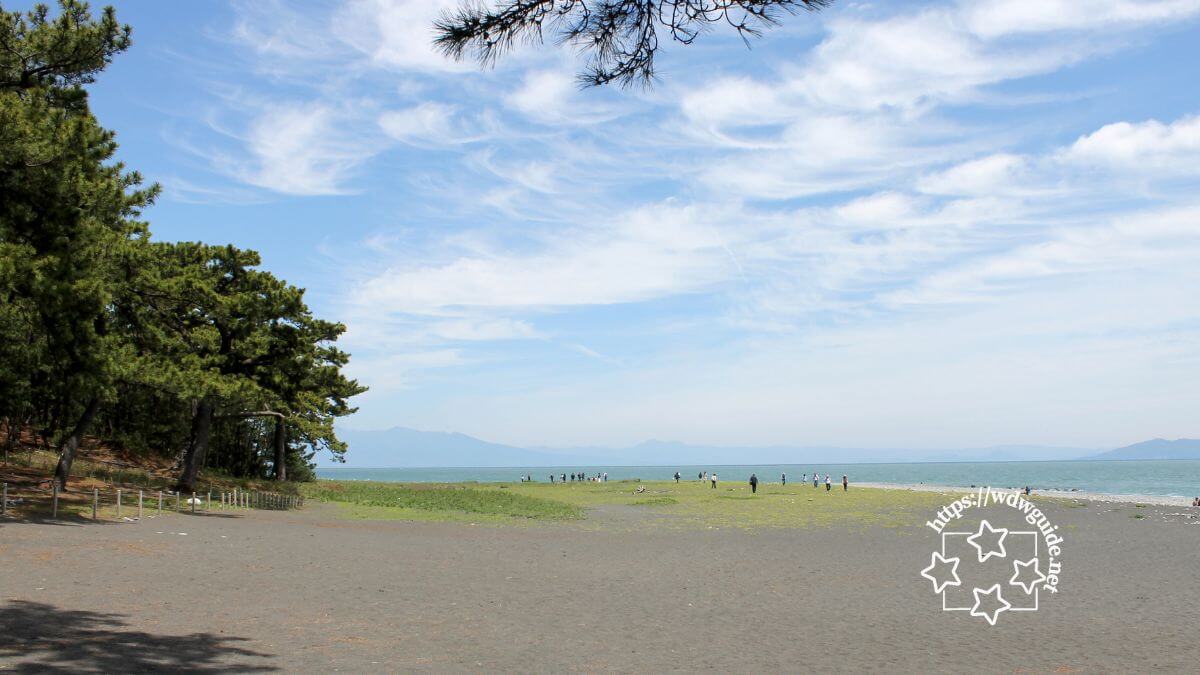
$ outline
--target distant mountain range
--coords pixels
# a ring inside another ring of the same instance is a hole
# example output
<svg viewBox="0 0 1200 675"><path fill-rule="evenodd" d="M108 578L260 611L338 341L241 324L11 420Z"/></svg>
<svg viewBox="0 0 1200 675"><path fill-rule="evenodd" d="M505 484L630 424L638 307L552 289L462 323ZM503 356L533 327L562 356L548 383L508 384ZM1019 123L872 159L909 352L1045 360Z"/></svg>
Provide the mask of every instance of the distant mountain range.
<svg viewBox="0 0 1200 675"><path fill-rule="evenodd" d="M430 432L395 426L391 429L372 431L341 429L338 436L349 443L346 466L407 468L420 467L503 467L540 466L571 467L604 466L762 464L973 461L1021 461L1099 459L1200 459L1200 440L1184 439L1173 441L1158 439L1099 453L1095 448L1071 448L1029 445L1015 445L947 450L871 449L827 447L749 446L705 446L666 441L650 440L625 448L588 447L556 448L539 447L527 448L488 442L460 433Z"/></svg>
<svg viewBox="0 0 1200 675"><path fill-rule="evenodd" d="M1164 460L1187 459L1200 459L1200 439L1185 439L1169 440L1158 438L1123 447L1087 457L1087 459L1102 460Z"/></svg>
<svg viewBox="0 0 1200 675"><path fill-rule="evenodd" d="M517 447L487 442L464 434L422 431L401 427L391 429L374 431L350 430L338 430L339 438L348 443L347 465L361 467L489 467L535 466L557 466L556 458L546 454Z"/></svg>

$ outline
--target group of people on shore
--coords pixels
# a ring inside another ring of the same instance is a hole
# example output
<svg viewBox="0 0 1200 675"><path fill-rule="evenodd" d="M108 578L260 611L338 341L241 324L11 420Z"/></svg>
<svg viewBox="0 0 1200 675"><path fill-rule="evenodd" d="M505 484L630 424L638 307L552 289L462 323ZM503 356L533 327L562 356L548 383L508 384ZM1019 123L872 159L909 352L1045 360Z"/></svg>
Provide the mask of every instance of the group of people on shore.
<svg viewBox="0 0 1200 675"><path fill-rule="evenodd" d="M711 489L717 489L718 477L717 473L698 472L697 480L701 482L711 482ZM759 482L757 475L752 473L749 479L749 483L752 493L756 493ZM832 490L832 482L830 474L825 474L824 481L827 492ZM814 471L812 481L814 489L820 486L820 474ZM845 473L842 477L842 486L844 491L848 491L848 477ZM779 477L782 485L787 486L787 476L785 472ZM675 471L674 479L677 484L681 479L680 471ZM803 473L801 482L806 484L808 473Z"/></svg>
<svg viewBox="0 0 1200 675"><path fill-rule="evenodd" d="M608 472L598 472L593 476L580 472L553 474L549 474L549 483L555 483L580 482L584 481L595 482L608 482ZM701 482L707 482L711 484L711 489L716 489L718 484L718 476L716 472L698 472L697 480ZM756 494L759 483L757 475L752 473L748 480L752 493ZM813 488L819 488L821 481L820 473L813 471L812 476ZM829 474L824 475L824 484L827 492L832 491L832 480ZM844 491L848 491L849 484L847 475L843 474L841 482ZM521 476L521 482L534 482L532 476L528 474ZM783 472L780 476L781 485L787 486L787 474ZM676 471L673 477L678 484L682 477L680 472ZM803 473L801 483L807 483L808 473ZM1200 507L1200 498L1192 505Z"/></svg>
<svg viewBox="0 0 1200 675"><path fill-rule="evenodd" d="M549 482L554 483L559 482L563 483L572 482L581 482L585 481L594 482L608 482L608 472L599 472L592 476L588 475L581 471L568 474L562 473L556 476L555 474L549 474ZM533 477L527 474L520 477L522 482L533 482Z"/></svg>

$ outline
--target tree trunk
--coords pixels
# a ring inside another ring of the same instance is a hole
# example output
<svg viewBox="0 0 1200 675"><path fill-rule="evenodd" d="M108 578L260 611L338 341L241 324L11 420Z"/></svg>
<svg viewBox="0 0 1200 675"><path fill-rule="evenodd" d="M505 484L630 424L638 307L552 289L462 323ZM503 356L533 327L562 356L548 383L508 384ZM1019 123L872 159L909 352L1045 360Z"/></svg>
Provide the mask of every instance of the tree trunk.
<svg viewBox="0 0 1200 675"><path fill-rule="evenodd" d="M181 492L194 492L200 464L207 451L209 441L214 410L214 403L208 399L202 399L197 406L193 417L191 438L184 454L182 470L177 486Z"/></svg>
<svg viewBox="0 0 1200 675"><path fill-rule="evenodd" d="M284 418L280 416L276 418L274 444L275 442L275 481L287 481L286 468L286 443Z"/></svg>
<svg viewBox="0 0 1200 675"><path fill-rule="evenodd" d="M87 406L70 435L62 440L59 450L59 459L55 473L55 478L58 482L62 491L67 491L67 482L75 455L82 441L83 436L95 417L100 407L100 401L99 397L93 397L89 401Z"/></svg>

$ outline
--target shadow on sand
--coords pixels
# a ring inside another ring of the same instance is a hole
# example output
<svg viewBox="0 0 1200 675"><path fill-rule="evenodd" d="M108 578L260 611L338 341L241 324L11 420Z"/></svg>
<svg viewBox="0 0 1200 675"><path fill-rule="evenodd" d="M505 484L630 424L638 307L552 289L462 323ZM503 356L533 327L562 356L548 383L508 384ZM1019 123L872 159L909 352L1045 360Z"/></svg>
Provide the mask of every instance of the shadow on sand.
<svg viewBox="0 0 1200 675"><path fill-rule="evenodd" d="M31 525L72 526L103 525L135 525L138 521L137 517L129 516L130 520L116 520L108 516L102 519L94 520L88 515L79 513L62 513L56 518L52 518L49 510L39 510L20 513L11 512L0 518L0 526L25 524ZM229 512L198 512L192 513L188 511L172 512L163 511L163 516L185 516L207 518L236 519L245 517L245 513ZM149 514L144 517L145 522L150 522L161 516Z"/></svg>
<svg viewBox="0 0 1200 675"><path fill-rule="evenodd" d="M248 639L207 633L196 633L185 635L157 635L137 630L130 630L122 615L82 610L63 610L47 604L27 601L11 601L0 607L0 671L23 673L112 673L169 672L192 673L261 672L279 670L265 661L273 656L237 646Z"/></svg>

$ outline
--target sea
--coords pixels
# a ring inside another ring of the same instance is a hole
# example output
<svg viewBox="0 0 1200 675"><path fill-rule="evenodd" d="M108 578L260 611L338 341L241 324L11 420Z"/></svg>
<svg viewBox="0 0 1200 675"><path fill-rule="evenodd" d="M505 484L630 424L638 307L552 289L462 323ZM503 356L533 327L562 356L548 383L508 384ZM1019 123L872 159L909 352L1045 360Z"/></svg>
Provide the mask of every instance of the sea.
<svg viewBox="0 0 1200 675"><path fill-rule="evenodd" d="M753 472L762 482L778 482L785 473L789 482L800 482L803 474L819 473L822 481L827 473L836 483L846 474L851 482L909 485L921 484L954 487L990 486L1000 488L1021 488L1028 486L1036 490L1076 491L1101 494L1188 497L1200 496L1200 460L1130 460L1126 461L1017 461L995 462L881 463L789 465L779 464L757 465L593 466L564 467L454 468L317 468L318 478L399 482L515 482L527 475L537 482L549 482L552 473L557 481L563 473L582 472L588 476L607 473L610 481L632 479L669 481L677 470L685 480L695 480L700 472L716 472L721 481L744 482Z"/></svg>

